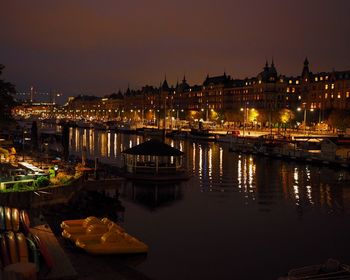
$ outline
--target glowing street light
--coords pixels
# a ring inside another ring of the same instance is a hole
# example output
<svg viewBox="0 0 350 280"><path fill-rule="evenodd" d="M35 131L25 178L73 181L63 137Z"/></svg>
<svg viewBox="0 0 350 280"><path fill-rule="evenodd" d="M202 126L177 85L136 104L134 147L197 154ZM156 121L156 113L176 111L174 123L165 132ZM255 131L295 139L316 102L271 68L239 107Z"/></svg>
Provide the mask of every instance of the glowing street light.
<svg viewBox="0 0 350 280"><path fill-rule="evenodd" d="M307 112L306 103L303 103L304 113L304 122L303 120L304 124L304 130L303 128L304 132L304 135L306 135L306 126L307 116ZM299 107L298 106L297 111L301 111L303 109ZM315 110L312 108L309 110L312 112Z"/></svg>

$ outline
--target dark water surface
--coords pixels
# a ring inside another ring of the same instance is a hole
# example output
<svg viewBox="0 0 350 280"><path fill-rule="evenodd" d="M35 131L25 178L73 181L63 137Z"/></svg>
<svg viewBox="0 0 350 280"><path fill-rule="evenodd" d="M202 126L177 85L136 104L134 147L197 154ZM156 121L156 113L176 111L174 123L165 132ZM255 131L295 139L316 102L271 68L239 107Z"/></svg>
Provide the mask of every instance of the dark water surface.
<svg viewBox="0 0 350 280"><path fill-rule="evenodd" d="M350 193L349 174L345 171L316 166L233 153L229 153L227 144L167 140L167 142L184 151L189 161L189 167L194 176L189 181L174 185L136 184L128 183L119 188L119 199L125 210L122 215L123 224L128 232L149 245L149 252L146 259L135 268L152 279L276 279L294 267L321 263L331 257L350 264ZM92 130L72 129L71 147L73 152L80 156L82 146L87 146L88 157L93 158L97 156L103 161L115 164L121 164L120 151L143 141L141 136L118 135L114 133L96 132ZM116 195L116 190L107 190L107 194L112 197Z"/></svg>

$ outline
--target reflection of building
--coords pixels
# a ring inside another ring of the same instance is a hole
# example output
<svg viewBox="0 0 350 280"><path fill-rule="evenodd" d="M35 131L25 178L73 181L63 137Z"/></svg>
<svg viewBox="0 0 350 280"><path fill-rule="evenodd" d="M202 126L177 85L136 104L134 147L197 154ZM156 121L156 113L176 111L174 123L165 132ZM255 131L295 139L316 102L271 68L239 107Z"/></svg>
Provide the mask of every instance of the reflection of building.
<svg viewBox="0 0 350 280"><path fill-rule="evenodd" d="M173 184L159 184L161 185L153 184L148 184L150 185L140 183L140 184L128 182L129 183L125 183L119 191L121 196L144 206L152 210L156 208L169 205L174 202L182 199L183 195L181 185Z"/></svg>
<svg viewBox="0 0 350 280"><path fill-rule="evenodd" d="M316 167L311 167L307 165L289 164L283 162L280 169L281 185L281 189L283 192L283 196L285 200L293 202L297 207L304 209L317 206L336 212L343 211L345 197L343 193L345 189L337 186L338 178L338 174L332 170L327 168L320 170ZM264 184L271 184L270 178ZM294 169L294 172L290 172L290 169ZM258 188L260 188L260 183Z"/></svg>

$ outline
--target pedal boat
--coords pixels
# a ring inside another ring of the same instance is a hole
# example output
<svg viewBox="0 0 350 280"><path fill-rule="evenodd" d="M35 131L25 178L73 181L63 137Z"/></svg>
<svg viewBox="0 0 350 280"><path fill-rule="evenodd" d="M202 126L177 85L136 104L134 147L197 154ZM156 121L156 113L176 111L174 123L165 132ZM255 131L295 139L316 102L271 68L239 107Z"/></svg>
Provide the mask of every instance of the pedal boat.
<svg viewBox="0 0 350 280"><path fill-rule="evenodd" d="M74 227L69 229L69 232L67 229L63 230L62 235L65 238L70 240L74 242L80 237L87 236L92 236L101 237L102 235L110 230L114 230L123 231L123 229L118 225L106 219L104 222L100 221L99 223L95 223L90 225L86 228L82 227Z"/></svg>
<svg viewBox="0 0 350 280"><path fill-rule="evenodd" d="M84 250L89 253L101 255L106 254L126 254L147 253L148 249L147 245L137 239L126 233L111 229L111 230L105 233L101 237L95 236L85 236L79 237L76 241L76 246Z"/></svg>
<svg viewBox="0 0 350 280"><path fill-rule="evenodd" d="M102 221L96 217L92 216L90 216L84 219L68 220L63 221L60 226L61 226L62 229L68 229L78 227L82 227L87 228L89 225L100 222Z"/></svg>

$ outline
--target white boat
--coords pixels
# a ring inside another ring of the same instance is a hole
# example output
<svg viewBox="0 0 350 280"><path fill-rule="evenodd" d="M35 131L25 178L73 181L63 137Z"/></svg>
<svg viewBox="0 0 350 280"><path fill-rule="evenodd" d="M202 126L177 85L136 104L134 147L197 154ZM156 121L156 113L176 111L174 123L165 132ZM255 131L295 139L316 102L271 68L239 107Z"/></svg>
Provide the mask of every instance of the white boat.
<svg viewBox="0 0 350 280"><path fill-rule="evenodd" d="M289 271L287 277L281 277L277 280L302 280L313 279L317 280L326 279L332 280L333 279L350 279L350 266L341 263L337 260L332 259L328 259L324 264L312 265L293 269Z"/></svg>

